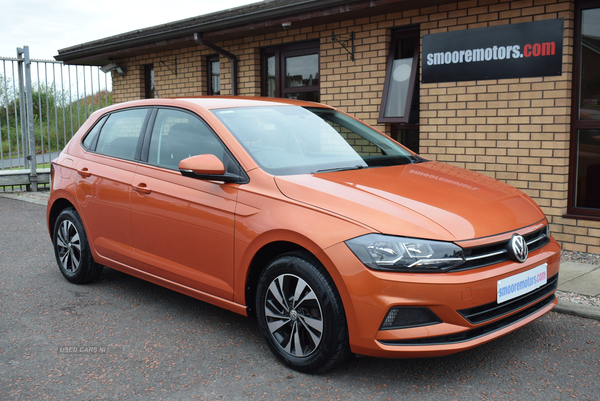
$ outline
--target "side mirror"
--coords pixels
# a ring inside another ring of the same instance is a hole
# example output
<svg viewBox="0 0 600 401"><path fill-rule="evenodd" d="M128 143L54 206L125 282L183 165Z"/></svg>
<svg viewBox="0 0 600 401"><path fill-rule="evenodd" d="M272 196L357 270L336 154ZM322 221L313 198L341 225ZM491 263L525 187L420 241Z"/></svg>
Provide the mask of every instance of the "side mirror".
<svg viewBox="0 0 600 401"><path fill-rule="evenodd" d="M223 163L219 158L212 154L205 154L194 156L181 160L178 167L182 175L193 178L214 181L222 181L228 183L243 183L248 182L246 178L239 175L225 172L225 167Z"/></svg>
<svg viewBox="0 0 600 401"><path fill-rule="evenodd" d="M198 175L223 175L225 172L224 164L214 154L204 154L187 158L180 161L179 166L180 171L188 171Z"/></svg>

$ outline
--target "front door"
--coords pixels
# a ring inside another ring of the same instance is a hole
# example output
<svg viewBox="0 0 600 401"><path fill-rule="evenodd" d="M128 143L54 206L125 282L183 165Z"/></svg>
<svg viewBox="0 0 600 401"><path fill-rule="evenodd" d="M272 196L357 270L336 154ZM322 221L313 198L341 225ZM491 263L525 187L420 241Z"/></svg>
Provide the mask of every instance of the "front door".
<svg viewBox="0 0 600 401"><path fill-rule="evenodd" d="M157 114L150 141L147 164L139 166L132 182L132 193L131 202L135 255L138 268L186 286L229 300L233 299L233 268L234 216L238 185L201 180L182 176L177 167L180 160L193 155L211 153L222 159L224 154L224 147L209 127L195 115L177 109L160 109Z"/></svg>

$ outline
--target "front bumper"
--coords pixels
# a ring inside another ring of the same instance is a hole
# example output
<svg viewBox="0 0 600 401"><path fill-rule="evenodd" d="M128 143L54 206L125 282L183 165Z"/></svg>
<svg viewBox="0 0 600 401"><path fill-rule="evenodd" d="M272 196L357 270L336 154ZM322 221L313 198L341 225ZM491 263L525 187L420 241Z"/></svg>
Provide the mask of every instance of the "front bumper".
<svg viewBox="0 0 600 401"><path fill-rule="evenodd" d="M523 326L547 313L557 304L554 294L556 286L560 261L560 246L552 239L547 245L531 253L526 263L506 262L472 270L442 273L394 273L373 271L366 268L343 243L328 249L326 254L340 276L334 277L343 300L347 318L351 348L354 353L365 355L385 357L424 357L445 355L472 348L500 337ZM497 281L526 271L547 263L548 284L502 305L496 303ZM429 308L442 322L418 327L382 330L381 325L391 307L414 307Z"/></svg>

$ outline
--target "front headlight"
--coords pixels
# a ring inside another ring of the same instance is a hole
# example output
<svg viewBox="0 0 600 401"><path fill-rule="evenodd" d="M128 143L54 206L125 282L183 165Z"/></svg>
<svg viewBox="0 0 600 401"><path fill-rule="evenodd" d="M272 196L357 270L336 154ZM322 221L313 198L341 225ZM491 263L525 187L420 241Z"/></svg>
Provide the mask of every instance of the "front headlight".
<svg viewBox="0 0 600 401"><path fill-rule="evenodd" d="M358 258L368 267L375 270L388 271L419 272L437 272L449 270L465 262L463 249L453 243L376 234L369 234L346 241L347 245Z"/></svg>

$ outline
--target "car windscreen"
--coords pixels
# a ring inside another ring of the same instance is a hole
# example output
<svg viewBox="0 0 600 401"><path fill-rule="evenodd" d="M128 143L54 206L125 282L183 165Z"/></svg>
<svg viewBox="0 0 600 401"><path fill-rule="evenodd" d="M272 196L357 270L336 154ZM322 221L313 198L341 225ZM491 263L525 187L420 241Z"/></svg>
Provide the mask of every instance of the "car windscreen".
<svg viewBox="0 0 600 401"><path fill-rule="evenodd" d="M261 106L240 108L218 109L212 111L236 138L261 168L270 174L279 175L305 174L332 171L408 164L423 160L414 155L393 141L364 124L336 110L316 107L284 106Z"/></svg>

